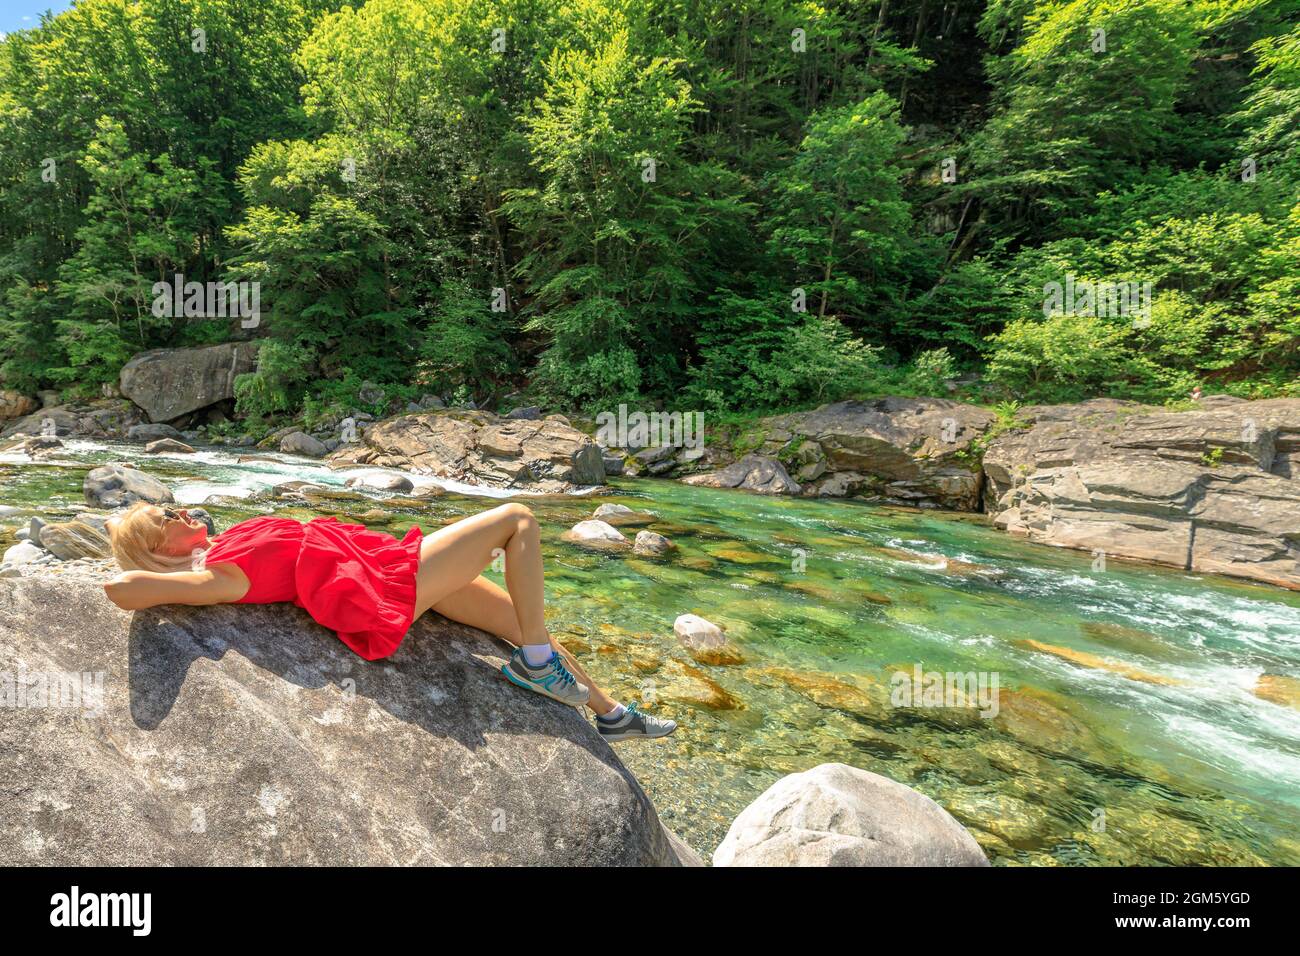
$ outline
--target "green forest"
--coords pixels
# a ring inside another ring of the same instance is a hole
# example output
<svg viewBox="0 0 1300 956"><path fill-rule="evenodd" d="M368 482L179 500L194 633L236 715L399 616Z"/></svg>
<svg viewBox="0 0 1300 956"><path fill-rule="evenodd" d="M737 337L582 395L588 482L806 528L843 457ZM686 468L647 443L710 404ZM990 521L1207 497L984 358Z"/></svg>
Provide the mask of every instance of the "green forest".
<svg viewBox="0 0 1300 956"><path fill-rule="evenodd" d="M1300 0L658 0L374 0L355 7L325 0L81 0L70 10L0 40L0 378L6 388L95 397L140 350L259 338L260 367L237 381L238 412L260 421L363 404L368 384L399 400L432 393L494 407L507 396L580 413L623 402L742 415L887 393L956 395L985 403L1070 401L1099 395L1177 404L1195 387L1254 398L1300 393ZM257 320L158 308L157 283L256 283Z"/></svg>

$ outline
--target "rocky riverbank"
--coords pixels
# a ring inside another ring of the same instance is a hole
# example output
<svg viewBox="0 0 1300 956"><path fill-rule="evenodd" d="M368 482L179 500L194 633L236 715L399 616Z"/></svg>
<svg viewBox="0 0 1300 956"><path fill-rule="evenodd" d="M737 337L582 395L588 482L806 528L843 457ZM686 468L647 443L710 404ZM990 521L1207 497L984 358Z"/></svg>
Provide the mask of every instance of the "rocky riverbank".
<svg viewBox="0 0 1300 956"><path fill-rule="evenodd" d="M1153 562L1189 571L1225 574L1300 590L1300 398L1250 402L1217 395L1178 411L1109 400L1024 408L1003 419L987 409L946 399L892 397L844 402L759 420L741 434L709 434L703 448L659 443L614 447L597 431L593 439L560 415L543 416L537 408L516 409L505 417L474 408L446 408L442 399L430 396L379 422L359 410L312 424L289 425L262 439L260 446L323 459L333 468L370 465L533 494L560 494L603 485L607 475L648 475L767 494L856 499L922 508L988 513L995 526L1036 543L1090 551L1101 557ZM72 403L35 408L35 400L9 392L0 397L0 415L16 415L0 434L35 457L56 457L62 436L150 441L202 438L204 422L221 421L233 394L233 376L256 360L250 343L145 353L123 368L119 397ZM233 444L253 444L250 436L236 436Z"/></svg>

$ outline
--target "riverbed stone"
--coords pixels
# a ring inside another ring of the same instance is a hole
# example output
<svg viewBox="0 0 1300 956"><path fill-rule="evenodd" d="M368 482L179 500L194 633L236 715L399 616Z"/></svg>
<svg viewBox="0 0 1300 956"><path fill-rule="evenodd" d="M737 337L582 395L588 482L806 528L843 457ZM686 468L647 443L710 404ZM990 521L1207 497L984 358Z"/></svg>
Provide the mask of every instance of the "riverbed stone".
<svg viewBox="0 0 1300 956"><path fill-rule="evenodd" d="M351 477L344 482L347 487L361 487L384 491L399 492L411 492L414 488L413 482L406 476L389 472L387 473L369 473Z"/></svg>
<svg viewBox="0 0 1300 956"><path fill-rule="evenodd" d="M714 866L989 866L987 858L971 835L938 804L909 787L878 774L839 763L827 763L804 772L788 775L775 783L737 817L713 857Z"/></svg>
<svg viewBox="0 0 1300 956"><path fill-rule="evenodd" d="M301 430L297 430L286 435L279 441L279 452L302 455L314 458L321 458L328 454L328 450L322 442Z"/></svg>
<svg viewBox="0 0 1300 956"><path fill-rule="evenodd" d="M172 453L188 454L196 452L193 447L181 441L169 438L162 438L149 442L145 447L145 452L149 454Z"/></svg>
<svg viewBox="0 0 1300 956"><path fill-rule="evenodd" d="M96 507L113 509L125 506L141 500L154 504L171 503L175 500L171 492L160 480L124 463L111 463L91 470L86 476L83 485L83 493L87 504Z"/></svg>
<svg viewBox="0 0 1300 956"><path fill-rule="evenodd" d="M61 560L68 561L86 557L103 558L111 556L111 546L107 534L79 520L64 522L54 522L45 524L41 530L39 544L46 550Z"/></svg>
<svg viewBox="0 0 1300 956"><path fill-rule="evenodd" d="M102 694L84 700L98 716L52 707L16 708L0 722L0 776L24 785L0 804L0 865L452 865L655 866L699 863L663 827L647 795L612 750L578 711L511 686L499 674L510 649L505 643L430 613L419 618L395 655L377 663L362 660L302 610L287 604L164 607L131 613L112 606L100 588L113 572L71 564L58 576L37 572L0 582L0 660L22 660L29 672L103 674Z"/></svg>
<svg viewBox="0 0 1300 956"><path fill-rule="evenodd" d="M641 530L636 535L633 546L634 553L646 556L663 556L675 549L675 545L665 536L649 530Z"/></svg>
<svg viewBox="0 0 1300 956"><path fill-rule="evenodd" d="M30 541L23 541L6 549L0 563L11 565L29 564L45 560L49 555L46 551Z"/></svg>

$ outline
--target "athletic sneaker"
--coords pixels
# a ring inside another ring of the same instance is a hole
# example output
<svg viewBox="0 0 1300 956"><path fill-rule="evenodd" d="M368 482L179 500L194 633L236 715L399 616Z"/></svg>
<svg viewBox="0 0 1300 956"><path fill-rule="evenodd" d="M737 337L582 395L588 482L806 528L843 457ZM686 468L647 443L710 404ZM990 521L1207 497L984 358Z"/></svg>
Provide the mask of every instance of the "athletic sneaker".
<svg viewBox="0 0 1300 956"><path fill-rule="evenodd" d="M677 729L677 724L673 720L662 719L638 710L637 704L633 702L625 706L625 713L616 721L608 721L598 716L595 721L600 735L607 741L615 741L637 737L648 738L666 737Z"/></svg>
<svg viewBox="0 0 1300 956"><path fill-rule="evenodd" d="M577 681L567 669L559 653L554 653L549 661L535 668L528 665L521 649L516 649L502 671L506 678L515 684L574 707L581 707L587 703L590 691L585 685Z"/></svg>

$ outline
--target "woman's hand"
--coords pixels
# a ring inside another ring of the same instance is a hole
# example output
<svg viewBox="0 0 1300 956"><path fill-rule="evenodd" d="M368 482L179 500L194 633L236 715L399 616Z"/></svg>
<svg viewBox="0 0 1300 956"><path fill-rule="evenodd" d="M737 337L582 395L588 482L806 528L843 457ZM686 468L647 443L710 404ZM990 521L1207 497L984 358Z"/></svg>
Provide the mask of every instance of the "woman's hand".
<svg viewBox="0 0 1300 956"><path fill-rule="evenodd" d="M168 573L138 570L124 571L104 584L104 590L110 601L120 608L127 610L137 610L165 604L208 605L238 601L247 593L249 585L243 572L236 569L233 573L224 568Z"/></svg>

